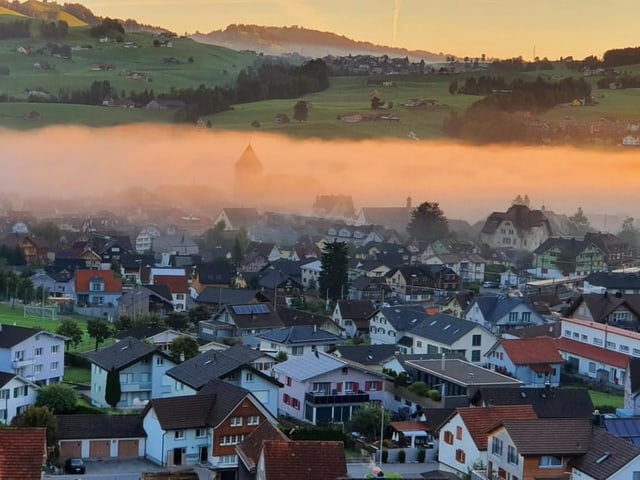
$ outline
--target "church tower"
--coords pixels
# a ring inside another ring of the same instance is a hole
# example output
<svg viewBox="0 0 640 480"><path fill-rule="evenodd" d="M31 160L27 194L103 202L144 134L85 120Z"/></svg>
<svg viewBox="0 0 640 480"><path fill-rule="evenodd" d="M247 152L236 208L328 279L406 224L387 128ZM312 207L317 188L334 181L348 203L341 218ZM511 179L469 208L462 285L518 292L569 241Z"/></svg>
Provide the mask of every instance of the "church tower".
<svg viewBox="0 0 640 480"><path fill-rule="evenodd" d="M262 167L261 163L250 144L249 144L235 165L234 197L237 202L244 202L255 199L256 195L261 187Z"/></svg>

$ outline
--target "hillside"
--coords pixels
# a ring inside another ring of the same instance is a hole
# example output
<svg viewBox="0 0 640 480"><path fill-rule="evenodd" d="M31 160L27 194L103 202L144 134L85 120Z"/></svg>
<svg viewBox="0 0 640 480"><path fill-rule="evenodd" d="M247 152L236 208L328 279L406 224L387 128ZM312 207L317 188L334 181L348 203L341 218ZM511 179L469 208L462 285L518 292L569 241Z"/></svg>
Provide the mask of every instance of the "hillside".
<svg viewBox="0 0 640 480"><path fill-rule="evenodd" d="M385 55L396 57L408 57L415 61L442 61L444 56L427 51L377 45L370 42L358 41L330 32L325 32L296 26L288 27L281 27L250 25L229 25L226 29L214 31L207 34L195 33L191 38L202 43L214 44L236 49L249 50L267 54L280 55L286 53L295 53L310 57L323 57L327 55L349 55L364 54L380 56Z"/></svg>

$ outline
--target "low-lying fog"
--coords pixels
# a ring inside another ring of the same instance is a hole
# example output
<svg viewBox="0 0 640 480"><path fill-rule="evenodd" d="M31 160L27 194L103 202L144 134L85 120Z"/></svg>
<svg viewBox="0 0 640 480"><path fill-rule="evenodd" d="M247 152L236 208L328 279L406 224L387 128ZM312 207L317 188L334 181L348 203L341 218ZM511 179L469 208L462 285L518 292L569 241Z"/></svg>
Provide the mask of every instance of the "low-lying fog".
<svg viewBox="0 0 640 480"><path fill-rule="evenodd" d="M594 150L558 147L466 146L444 142L299 140L252 132L225 133L202 129L167 126L125 126L101 129L74 127L57 127L25 132L0 130L0 192L23 197L52 194L66 197L104 194L142 186L148 189L161 185L205 185L231 198L235 163L250 142L261 162L263 170L262 184L271 192L258 207L304 211L310 207L318 194L352 194L356 208L367 206L402 206L410 194L415 205L427 200L439 202L447 217L478 221L492 211L506 209L517 194L528 194L533 208L544 204L548 210L571 215L581 206L585 212L638 216L640 193L640 149Z"/></svg>

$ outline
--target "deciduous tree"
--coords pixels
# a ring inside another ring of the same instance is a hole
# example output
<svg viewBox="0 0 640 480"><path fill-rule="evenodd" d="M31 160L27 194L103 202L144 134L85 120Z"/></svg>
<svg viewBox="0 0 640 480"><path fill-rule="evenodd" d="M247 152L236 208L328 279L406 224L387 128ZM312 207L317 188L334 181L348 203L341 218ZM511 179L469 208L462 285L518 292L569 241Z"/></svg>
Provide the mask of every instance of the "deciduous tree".
<svg viewBox="0 0 640 480"><path fill-rule="evenodd" d="M569 235L576 236L582 236L586 233L591 230L591 226L589 221L583 211L582 207L578 207L576 213L568 218L569 223L568 227L569 231Z"/></svg>
<svg viewBox="0 0 640 480"><path fill-rule="evenodd" d="M67 350L68 350L70 344L75 347L79 344L81 340L83 335L83 331L79 326L77 322L71 319L63 319L58 327L57 326L56 333L63 336L68 337L68 341L64 343Z"/></svg>
<svg viewBox="0 0 640 480"><path fill-rule="evenodd" d="M51 446L55 445L57 438L57 420L53 412L47 406L31 406L24 412L13 418L11 425L15 427L42 427L46 428L47 445Z"/></svg>
<svg viewBox="0 0 640 480"><path fill-rule="evenodd" d="M295 121L302 122L308 120L308 105L306 101L300 100L294 105L293 112L293 117Z"/></svg>
<svg viewBox="0 0 640 480"><path fill-rule="evenodd" d="M194 357L199 354L199 345L197 341L191 337L183 336L173 340L170 345L170 350L172 358L178 363Z"/></svg>
<svg viewBox="0 0 640 480"><path fill-rule="evenodd" d="M47 407L56 414L74 413L78 399L78 392L72 387L62 383L57 383L41 387L36 400L36 406Z"/></svg>
<svg viewBox="0 0 640 480"><path fill-rule="evenodd" d="M99 320L89 320L87 324L87 331L89 336L95 340L95 350L97 351L99 344L108 338L109 338L112 332L110 326L106 322Z"/></svg>

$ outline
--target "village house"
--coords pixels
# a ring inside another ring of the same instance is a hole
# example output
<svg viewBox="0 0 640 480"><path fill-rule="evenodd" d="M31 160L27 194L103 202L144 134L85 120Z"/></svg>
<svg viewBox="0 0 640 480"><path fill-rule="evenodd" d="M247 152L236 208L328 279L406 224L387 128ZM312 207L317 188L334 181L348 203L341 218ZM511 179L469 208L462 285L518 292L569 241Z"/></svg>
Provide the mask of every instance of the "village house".
<svg viewBox="0 0 640 480"><path fill-rule="evenodd" d="M392 306L383 307L376 311L369 321L370 329L369 335L372 345L386 344L397 345L399 349L402 353L411 353L410 337L406 337L406 333L426 320L429 316L423 307L418 305L398 305L391 307Z"/></svg>
<svg viewBox="0 0 640 480"><path fill-rule="evenodd" d="M348 337L368 336L370 331L369 322L371 318L375 313L376 309L372 302L364 300L357 301L355 300L339 300L336 304L332 316L335 323L339 326L344 329L344 334Z"/></svg>
<svg viewBox="0 0 640 480"><path fill-rule="evenodd" d="M565 276L580 276L595 272L604 270L606 265L605 253L591 241L585 239L549 237L542 244L533 251L534 257L533 265L539 278Z"/></svg>
<svg viewBox="0 0 640 480"><path fill-rule="evenodd" d="M516 297L501 295L486 295L472 298L464 314L465 319L479 324L497 335L512 329L546 324L546 321L536 310L529 299L525 297Z"/></svg>
<svg viewBox="0 0 640 480"><path fill-rule="evenodd" d="M0 371L0 424L9 425L16 416L25 412L30 406L35 405L39 388L37 385L22 378L13 373L9 373Z"/></svg>
<svg viewBox="0 0 640 480"><path fill-rule="evenodd" d="M550 222L546 217L543 210L532 210L525 205L514 204L505 212L494 212L487 218L480 234L480 240L487 244L492 248L509 248L528 251L532 252L553 234Z"/></svg>

